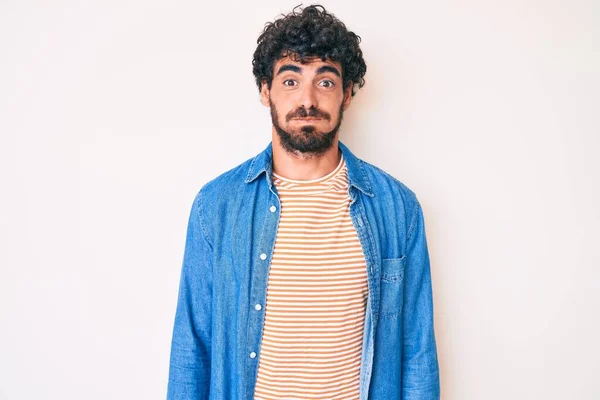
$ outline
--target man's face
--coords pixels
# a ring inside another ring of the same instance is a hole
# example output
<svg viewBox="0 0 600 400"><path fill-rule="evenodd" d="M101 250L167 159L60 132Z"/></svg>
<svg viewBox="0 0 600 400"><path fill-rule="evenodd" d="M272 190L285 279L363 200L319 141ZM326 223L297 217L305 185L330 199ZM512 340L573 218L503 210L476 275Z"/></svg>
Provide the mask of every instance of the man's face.
<svg viewBox="0 0 600 400"><path fill-rule="evenodd" d="M344 91L342 85L342 71L340 62L322 61L318 58L312 58L305 64L293 61L288 56L275 63L271 89L264 83L261 92L261 99L264 104L270 107L272 122L282 145L288 152L315 155L322 154L332 146L342 121L343 112L349 105L351 98L351 86Z"/></svg>

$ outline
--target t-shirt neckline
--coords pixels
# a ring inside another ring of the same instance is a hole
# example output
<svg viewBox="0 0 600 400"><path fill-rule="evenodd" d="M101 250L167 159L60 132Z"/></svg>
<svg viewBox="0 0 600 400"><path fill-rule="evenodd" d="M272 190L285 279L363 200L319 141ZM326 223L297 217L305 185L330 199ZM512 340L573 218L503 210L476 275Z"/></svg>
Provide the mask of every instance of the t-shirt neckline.
<svg viewBox="0 0 600 400"><path fill-rule="evenodd" d="M284 182L299 184L311 184L318 183L326 181L336 175L341 169L344 162L344 158L342 153L339 162L335 169L326 175L319 178L308 180L296 180L284 177L273 172L272 171L272 175L276 178Z"/></svg>

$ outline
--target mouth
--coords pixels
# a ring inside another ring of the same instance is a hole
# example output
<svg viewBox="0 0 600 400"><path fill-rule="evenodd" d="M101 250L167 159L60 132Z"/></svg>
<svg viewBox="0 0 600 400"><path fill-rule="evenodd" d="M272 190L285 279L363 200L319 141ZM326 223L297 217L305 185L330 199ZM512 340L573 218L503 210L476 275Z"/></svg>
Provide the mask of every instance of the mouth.
<svg viewBox="0 0 600 400"><path fill-rule="evenodd" d="M314 122L319 121L322 119L320 118L294 118L291 120L295 121L304 122Z"/></svg>

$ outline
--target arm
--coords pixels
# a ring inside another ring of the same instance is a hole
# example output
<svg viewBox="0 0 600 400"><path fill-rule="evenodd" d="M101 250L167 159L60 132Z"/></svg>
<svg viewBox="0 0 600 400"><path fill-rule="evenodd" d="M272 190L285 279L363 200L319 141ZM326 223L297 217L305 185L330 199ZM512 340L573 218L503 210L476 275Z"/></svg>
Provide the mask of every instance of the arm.
<svg viewBox="0 0 600 400"><path fill-rule="evenodd" d="M403 315L403 364L402 371L403 391L402 400L436 400L440 398L439 368L438 363L433 318L433 305L429 255L427 245L423 212L417 199L414 209L407 241L407 261L405 272L405 293Z"/></svg>
<svg viewBox="0 0 600 400"><path fill-rule="evenodd" d="M201 195L201 190L194 200L188 223L184 255L180 279L178 298L171 348L168 386L167 395L167 400L195 400L208 399L210 376L211 333L212 261L212 247L207 238L202 218Z"/></svg>

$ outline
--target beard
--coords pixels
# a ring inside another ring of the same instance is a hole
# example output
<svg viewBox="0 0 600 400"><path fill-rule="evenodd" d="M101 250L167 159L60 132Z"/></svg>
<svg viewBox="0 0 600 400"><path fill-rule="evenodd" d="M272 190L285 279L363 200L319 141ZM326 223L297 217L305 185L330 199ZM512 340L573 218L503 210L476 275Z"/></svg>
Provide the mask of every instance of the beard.
<svg viewBox="0 0 600 400"><path fill-rule="evenodd" d="M314 125L303 125L298 132L290 132L283 129L279 122L279 115L275 106L269 98L272 122L284 150L289 153L302 153L303 155L316 156L324 153L333 146L338 131L341 125L343 117L343 102L340 106L338 114L338 120L332 131L322 133L317 131ZM285 115L287 123L293 118L318 117L328 121L331 120L330 114L312 107L308 111L302 107Z"/></svg>

